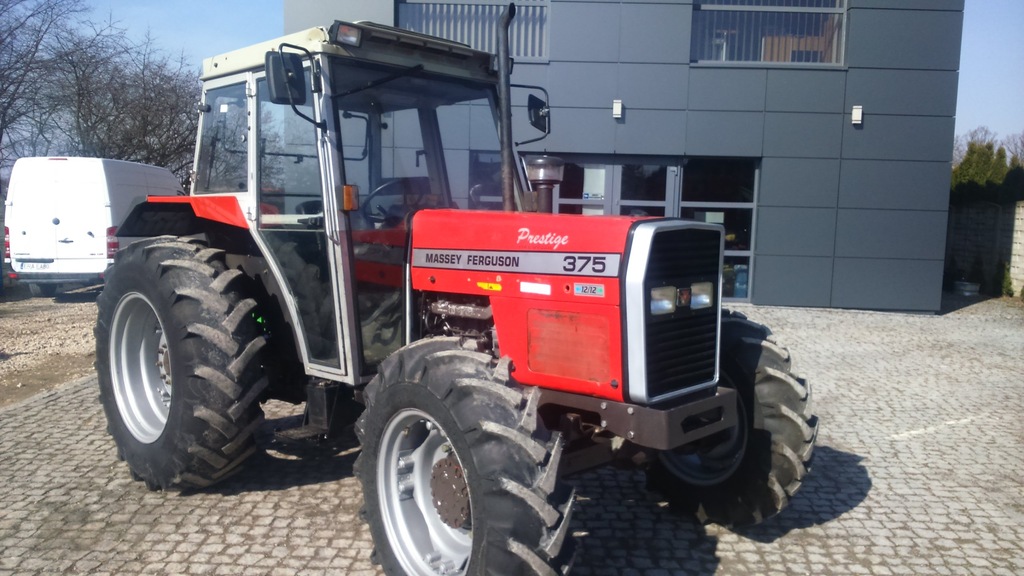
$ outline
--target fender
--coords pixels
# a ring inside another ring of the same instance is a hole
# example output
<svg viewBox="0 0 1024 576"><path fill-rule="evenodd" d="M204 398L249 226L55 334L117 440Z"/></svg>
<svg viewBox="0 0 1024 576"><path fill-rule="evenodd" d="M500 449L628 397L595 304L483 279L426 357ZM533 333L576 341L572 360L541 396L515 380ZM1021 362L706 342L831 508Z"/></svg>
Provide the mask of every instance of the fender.
<svg viewBox="0 0 1024 576"><path fill-rule="evenodd" d="M117 237L150 237L160 235L187 236L205 232L210 223L217 223L248 231L248 224L235 196L149 196L146 201L135 206L118 229Z"/></svg>

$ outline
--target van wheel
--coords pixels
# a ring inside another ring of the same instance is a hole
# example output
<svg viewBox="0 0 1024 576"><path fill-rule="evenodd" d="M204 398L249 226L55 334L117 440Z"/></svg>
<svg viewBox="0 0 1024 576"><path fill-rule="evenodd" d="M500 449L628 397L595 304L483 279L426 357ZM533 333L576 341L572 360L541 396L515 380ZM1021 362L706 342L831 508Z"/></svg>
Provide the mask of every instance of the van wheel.
<svg viewBox="0 0 1024 576"><path fill-rule="evenodd" d="M44 297L48 298L56 296L58 286L55 284L33 284L35 283L29 285L29 290L32 297Z"/></svg>
<svg viewBox="0 0 1024 576"><path fill-rule="evenodd" d="M259 361L265 340L260 334L251 313L256 304L252 298L243 298L238 289L239 271L226 269L223 252L193 243L166 237L134 243L119 253L97 302L99 311L95 330L100 397L119 456L127 463L133 478L145 482L150 489L207 486L232 474L256 449L253 433L263 420L259 399L268 382Z"/></svg>

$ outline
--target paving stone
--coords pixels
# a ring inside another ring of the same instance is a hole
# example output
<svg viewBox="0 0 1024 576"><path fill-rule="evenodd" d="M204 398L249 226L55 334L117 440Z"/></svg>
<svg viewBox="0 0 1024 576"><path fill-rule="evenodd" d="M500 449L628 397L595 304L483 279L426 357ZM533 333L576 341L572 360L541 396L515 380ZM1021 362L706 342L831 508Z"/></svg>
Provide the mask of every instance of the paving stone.
<svg viewBox="0 0 1024 576"><path fill-rule="evenodd" d="M864 575L971 574L1011 575L1024 572L1024 352L1024 309L990 302L941 315L737 306L752 319L767 324L794 355L795 369L812 383L821 424L813 469L788 511L741 533L673 516L659 500L645 492L643 473L604 468L572 478L579 497L573 524L580 546L574 574L642 576L780 574ZM381 574L369 561L372 542L358 515L362 492L351 471L357 451L292 453L269 441L274 423L295 418L296 408L280 403L267 404L267 423L259 435L263 449L237 475L210 489L181 494L152 492L130 479L109 438L93 381L80 381L0 411L0 576L77 572L95 574L308 574L368 576Z"/></svg>

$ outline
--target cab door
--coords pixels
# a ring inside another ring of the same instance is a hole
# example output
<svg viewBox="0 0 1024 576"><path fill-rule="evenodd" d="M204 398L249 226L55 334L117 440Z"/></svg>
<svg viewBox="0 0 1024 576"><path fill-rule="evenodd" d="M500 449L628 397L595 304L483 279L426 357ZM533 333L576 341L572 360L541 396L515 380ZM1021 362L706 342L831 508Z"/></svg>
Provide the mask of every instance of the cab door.
<svg viewBox="0 0 1024 576"><path fill-rule="evenodd" d="M315 126L295 113L289 105L274 104L270 101L265 78L258 76L255 80L255 113L254 172L257 201L257 231L284 287L289 291L286 297L297 323L298 338L301 342L308 372L346 381L352 370L339 314L339 304L343 301L340 285L337 242L328 237L325 204L325 176L322 141ZM308 117L315 117L312 96L298 109Z"/></svg>

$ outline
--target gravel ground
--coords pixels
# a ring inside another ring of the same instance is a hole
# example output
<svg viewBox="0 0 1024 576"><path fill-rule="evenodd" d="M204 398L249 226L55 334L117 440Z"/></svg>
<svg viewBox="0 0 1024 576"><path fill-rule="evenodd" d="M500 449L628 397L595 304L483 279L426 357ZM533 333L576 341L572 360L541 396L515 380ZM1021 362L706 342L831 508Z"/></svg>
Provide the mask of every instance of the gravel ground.
<svg viewBox="0 0 1024 576"><path fill-rule="evenodd" d="M94 350L93 327L96 317L95 300L99 290L81 290L63 294L55 298L31 298L25 287L9 288L0 300L0 406L7 405L92 373L95 355Z"/></svg>

